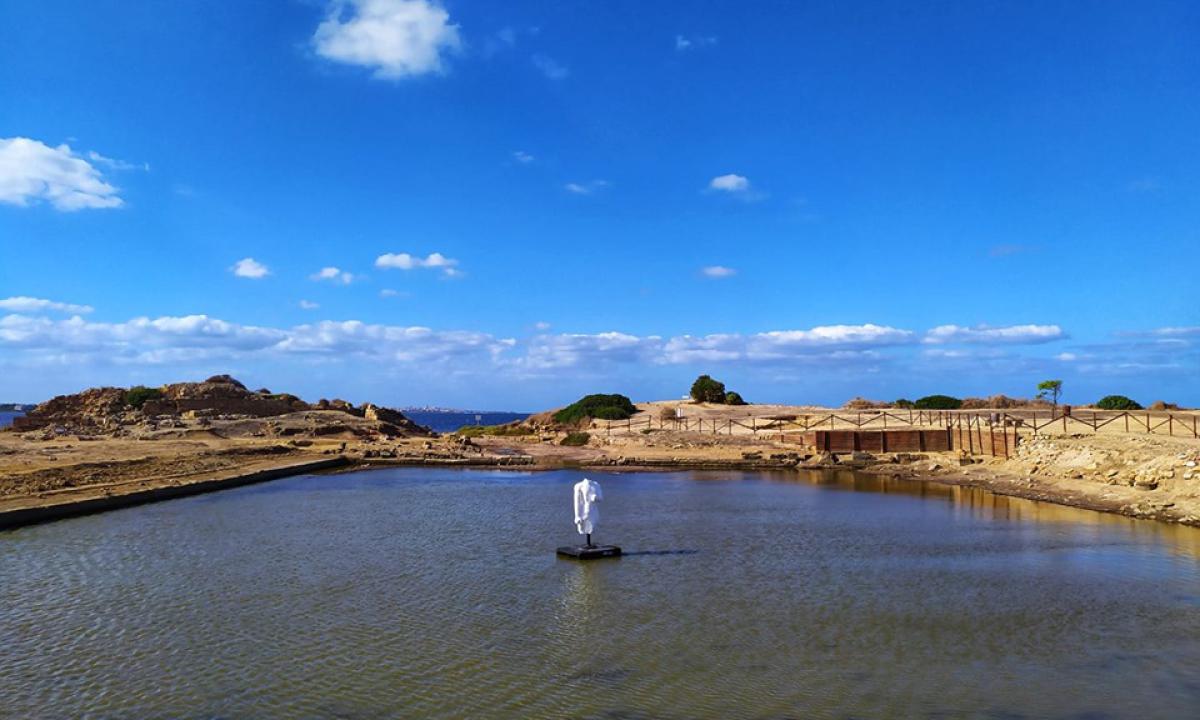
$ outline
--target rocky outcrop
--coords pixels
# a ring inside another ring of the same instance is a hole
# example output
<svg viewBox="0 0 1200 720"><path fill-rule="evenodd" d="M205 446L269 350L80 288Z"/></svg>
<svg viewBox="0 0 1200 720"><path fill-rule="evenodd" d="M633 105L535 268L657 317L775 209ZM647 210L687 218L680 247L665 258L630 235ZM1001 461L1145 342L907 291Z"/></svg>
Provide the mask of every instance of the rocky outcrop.
<svg viewBox="0 0 1200 720"><path fill-rule="evenodd" d="M38 406L27 415L15 420L14 428L19 431L60 428L77 433L119 433L132 426L150 430L175 426L180 421L209 427L212 419L272 418L315 410L330 411L331 416L301 431L316 435L348 432L374 434L389 437L416 435L435 436L432 431L411 421L398 411L371 404L357 407L345 400L322 400L314 406L304 402L294 395L248 390L245 385L228 375L217 375L200 382L173 383L154 389L94 388L76 394L60 396ZM348 425L348 415L357 420Z"/></svg>
<svg viewBox="0 0 1200 720"><path fill-rule="evenodd" d="M125 409L125 389L113 387L91 388L77 394L57 396L37 406L25 416L14 419L13 427L20 431L56 426L76 428L94 432L119 424Z"/></svg>

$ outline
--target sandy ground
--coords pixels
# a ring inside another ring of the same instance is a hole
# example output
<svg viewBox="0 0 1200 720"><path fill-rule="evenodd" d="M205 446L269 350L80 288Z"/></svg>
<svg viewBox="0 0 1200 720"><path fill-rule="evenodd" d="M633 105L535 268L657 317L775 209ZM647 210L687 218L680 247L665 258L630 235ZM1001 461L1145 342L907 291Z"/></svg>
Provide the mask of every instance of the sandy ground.
<svg viewBox="0 0 1200 720"><path fill-rule="evenodd" d="M1123 431L1123 423L1111 423L1099 431L1061 433L1061 427L1045 429L1036 436L1023 429L1021 449L1009 459L942 453L873 456L861 454L831 456L800 445L800 428L772 427L782 417L826 416L828 409L775 405L734 407L665 402L640 405L641 412L628 423L593 422L587 446L562 447L563 432L547 429L516 437L383 438L339 414L305 413L262 420L236 420L201 426L182 423L125 433L123 437L0 432L0 512L19 507L65 503L85 498L187 483L343 455L357 467L375 465L515 465L540 468L568 466L687 468L844 467L882 475L980 487L1002 494L1200 526L1200 439ZM687 432L659 419L664 408L679 407L692 424ZM855 411L838 411L838 416L860 422ZM704 431L695 431L697 418L705 419ZM757 433L736 423L762 428Z"/></svg>

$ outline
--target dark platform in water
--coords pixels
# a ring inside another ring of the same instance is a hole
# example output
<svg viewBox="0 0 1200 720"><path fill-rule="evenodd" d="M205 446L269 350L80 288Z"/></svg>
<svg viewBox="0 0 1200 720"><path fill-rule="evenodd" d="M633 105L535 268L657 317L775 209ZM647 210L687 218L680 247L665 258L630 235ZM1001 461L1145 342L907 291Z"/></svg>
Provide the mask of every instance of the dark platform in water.
<svg viewBox="0 0 1200 720"><path fill-rule="evenodd" d="M557 555L580 560L585 560L620 556L622 551L620 547L612 545L596 545L592 546L580 545L574 546L565 546L557 548Z"/></svg>

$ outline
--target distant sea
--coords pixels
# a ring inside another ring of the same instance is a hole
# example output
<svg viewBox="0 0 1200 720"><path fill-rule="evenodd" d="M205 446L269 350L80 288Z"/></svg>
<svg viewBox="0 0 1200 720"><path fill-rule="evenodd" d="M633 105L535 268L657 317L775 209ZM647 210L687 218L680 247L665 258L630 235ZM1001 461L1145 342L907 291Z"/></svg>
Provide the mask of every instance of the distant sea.
<svg viewBox="0 0 1200 720"><path fill-rule="evenodd" d="M12 424L13 418L24 415L24 412L10 411L0 411L0 427L6 427Z"/></svg>
<svg viewBox="0 0 1200 720"><path fill-rule="evenodd" d="M427 427L438 432L452 432L466 425L494 425L523 420L529 417L530 413L500 412L431 412L412 410L404 410L404 415L416 423Z"/></svg>

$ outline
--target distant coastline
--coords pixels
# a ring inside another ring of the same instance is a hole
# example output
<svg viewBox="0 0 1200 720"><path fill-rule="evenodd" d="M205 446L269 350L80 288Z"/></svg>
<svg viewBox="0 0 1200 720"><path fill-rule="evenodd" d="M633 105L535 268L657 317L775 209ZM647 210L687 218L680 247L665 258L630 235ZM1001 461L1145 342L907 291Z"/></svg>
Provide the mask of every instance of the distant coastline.
<svg viewBox="0 0 1200 720"><path fill-rule="evenodd" d="M405 416L414 422L438 432L452 432L464 426L473 425L496 425L525 420L531 413L503 411L477 411L440 408L420 408L408 407L401 410Z"/></svg>

